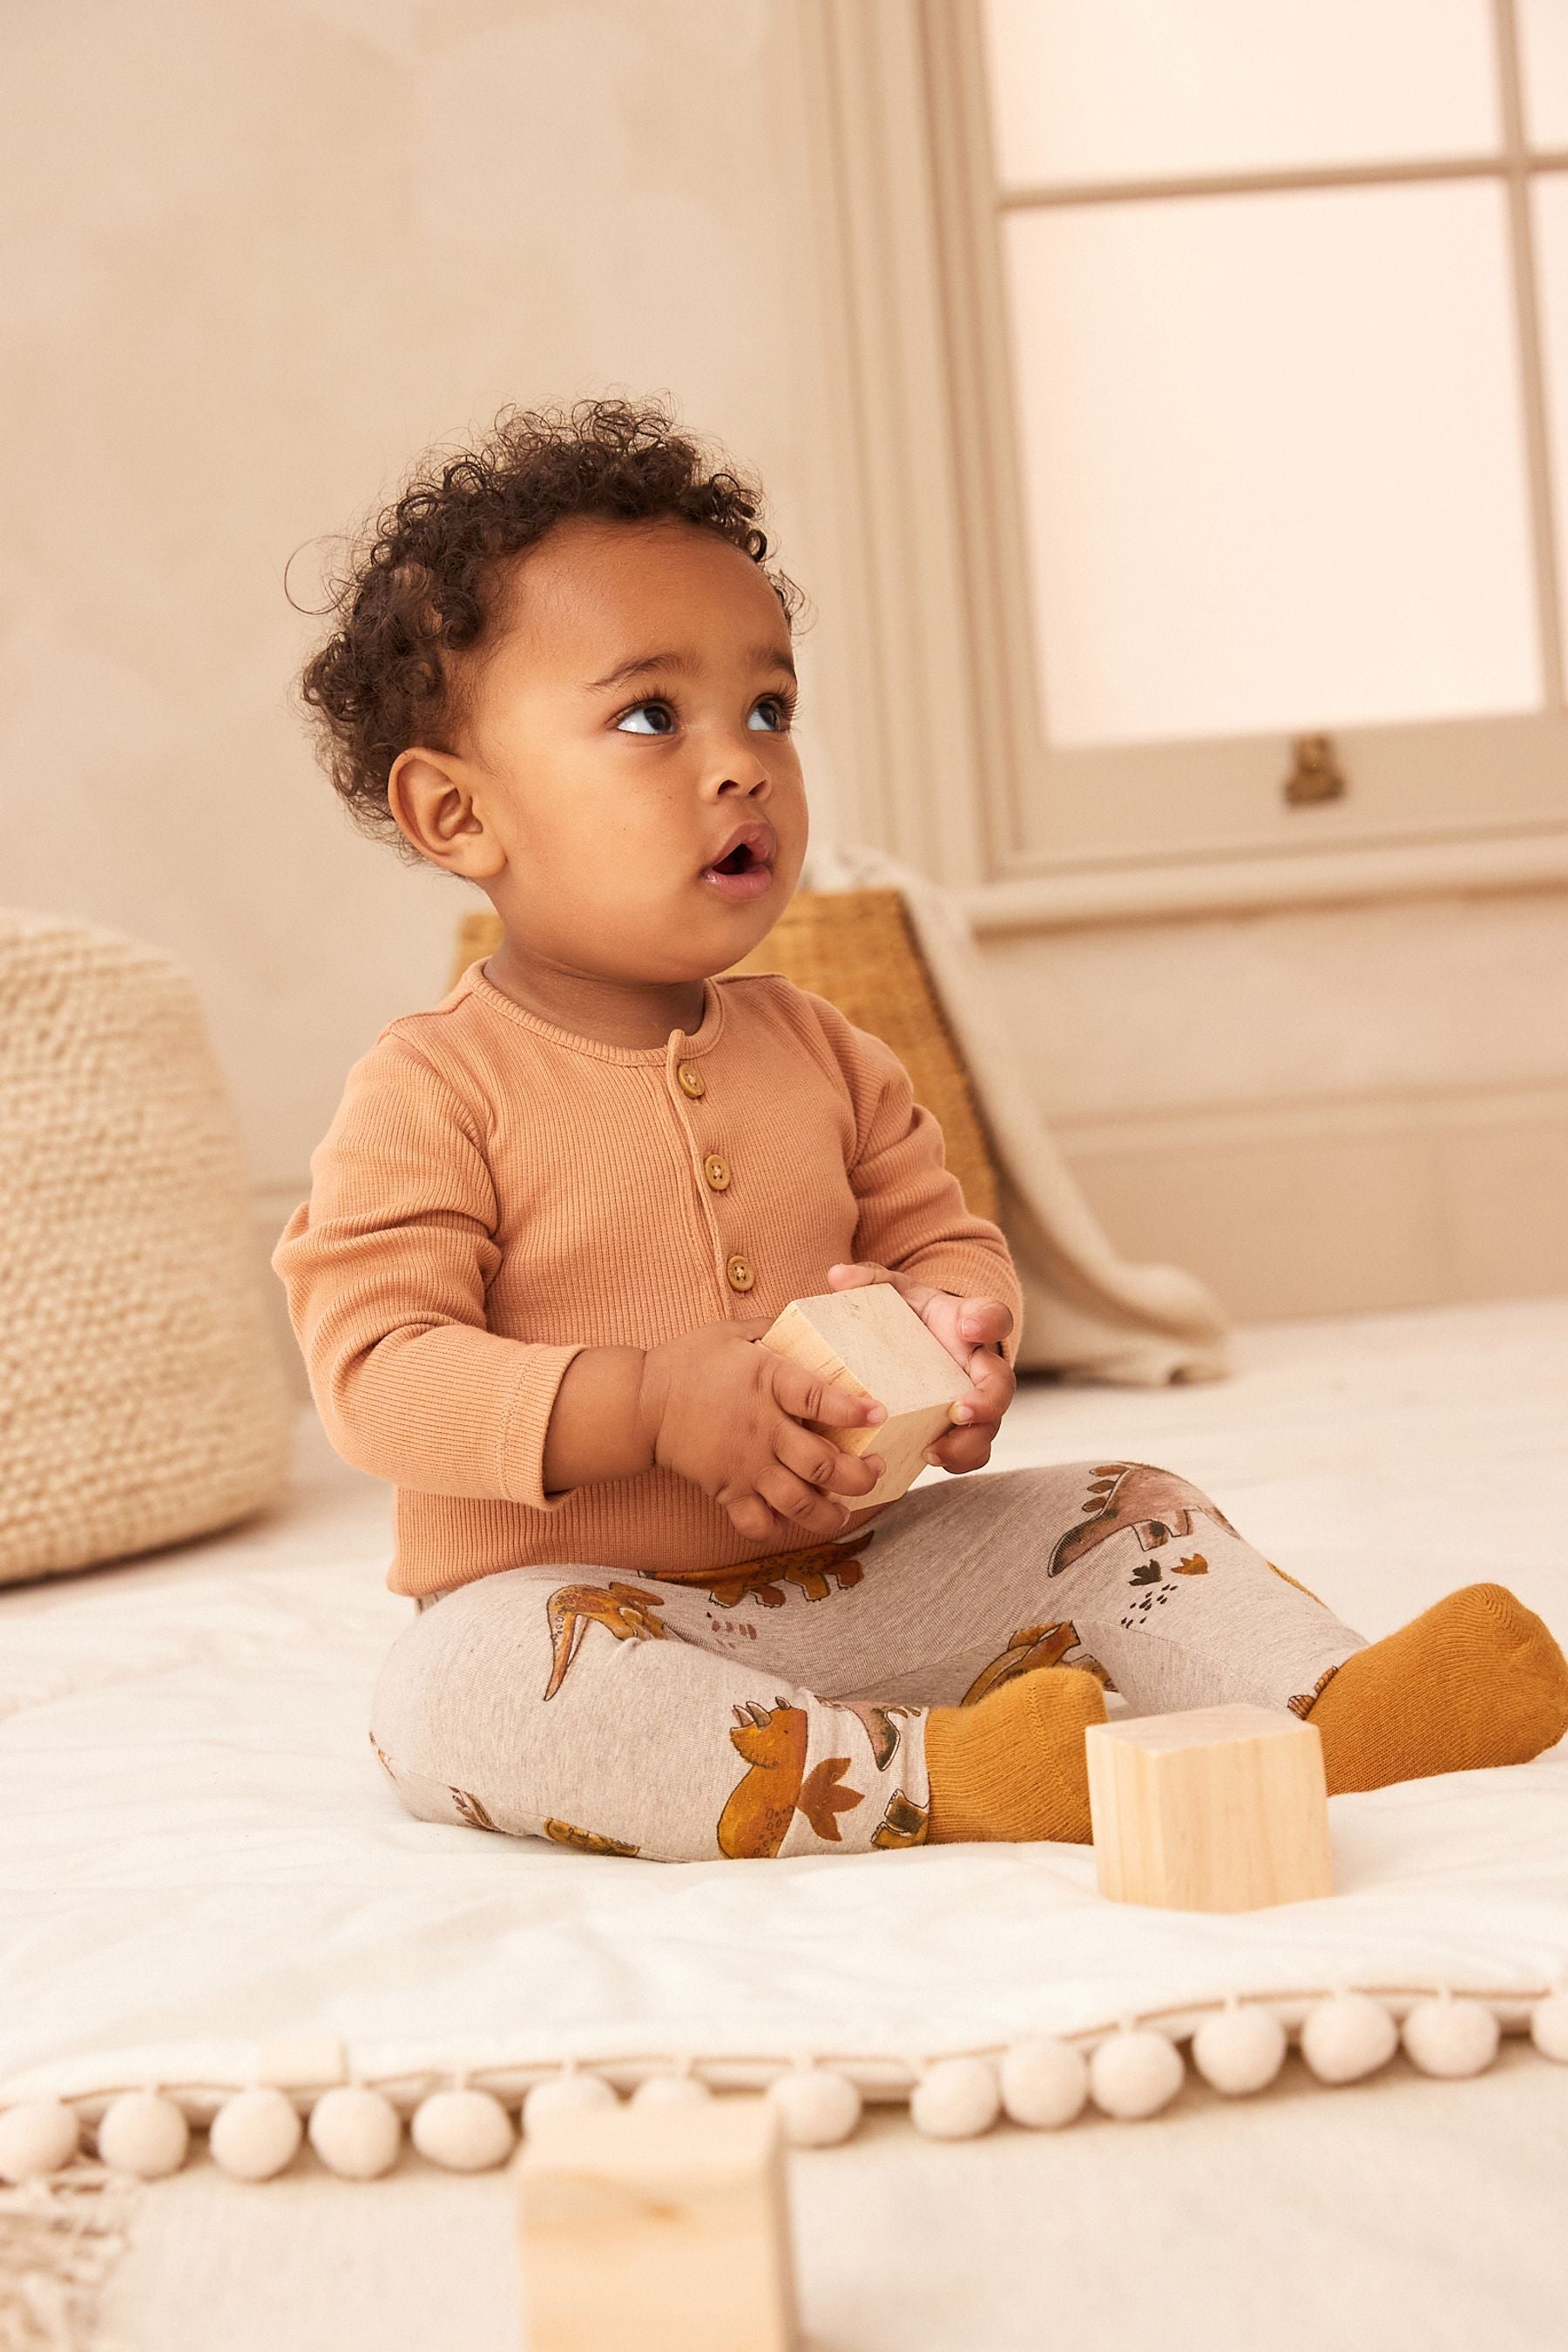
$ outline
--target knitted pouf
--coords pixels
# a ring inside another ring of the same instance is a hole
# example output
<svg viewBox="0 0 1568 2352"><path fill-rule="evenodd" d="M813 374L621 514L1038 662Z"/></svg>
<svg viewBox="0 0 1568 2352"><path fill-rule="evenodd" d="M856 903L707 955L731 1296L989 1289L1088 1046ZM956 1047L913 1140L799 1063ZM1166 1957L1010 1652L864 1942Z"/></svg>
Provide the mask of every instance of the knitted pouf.
<svg viewBox="0 0 1568 2352"><path fill-rule="evenodd" d="M89 1566L222 1528L275 1498L287 1475L293 1407L266 1315L237 1122L190 979L163 954L134 940L43 914L0 910L0 1584Z"/></svg>

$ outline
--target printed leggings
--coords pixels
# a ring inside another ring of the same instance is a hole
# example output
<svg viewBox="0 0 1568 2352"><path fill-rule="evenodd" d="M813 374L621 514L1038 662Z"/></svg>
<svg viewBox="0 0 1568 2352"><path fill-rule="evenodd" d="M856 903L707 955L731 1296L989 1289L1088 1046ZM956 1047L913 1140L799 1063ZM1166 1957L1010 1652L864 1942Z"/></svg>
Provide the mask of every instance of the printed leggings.
<svg viewBox="0 0 1568 2352"><path fill-rule="evenodd" d="M1365 1641L1242 1539L1215 1503L1176 1473L1121 1462L975 1474L918 1486L846 1538L673 1580L574 1562L496 1572L425 1601L387 1656L374 1691L371 1738L405 1807L417 1818L546 1839L584 1850L674 1861L889 1849L923 1842L931 1811L923 1738L928 1709L973 1704L1018 1674L1064 1664L1093 1672L1138 1715L1244 1701L1305 1711L1331 1673Z"/></svg>

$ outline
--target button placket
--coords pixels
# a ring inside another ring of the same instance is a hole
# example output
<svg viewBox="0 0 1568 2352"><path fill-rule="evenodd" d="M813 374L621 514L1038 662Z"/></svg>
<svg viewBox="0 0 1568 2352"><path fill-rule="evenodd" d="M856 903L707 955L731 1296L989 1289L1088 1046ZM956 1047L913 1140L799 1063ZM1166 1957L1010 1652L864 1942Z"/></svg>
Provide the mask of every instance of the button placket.
<svg viewBox="0 0 1568 2352"><path fill-rule="evenodd" d="M701 1152L700 1165L709 1197L708 1208L710 1228L721 1250L725 1244L712 1195L728 1192L733 1177L730 1162L723 1153L711 1150ZM756 1281L756 1270L750 1257L742 1252L728 1249L723 1260L725 1279L731 1290L742 1296L751 1291ZM678 1062L674 1076L683 1094L693 1105L707 1097L707 1087L701 1072L692 1062Z"/></svg>

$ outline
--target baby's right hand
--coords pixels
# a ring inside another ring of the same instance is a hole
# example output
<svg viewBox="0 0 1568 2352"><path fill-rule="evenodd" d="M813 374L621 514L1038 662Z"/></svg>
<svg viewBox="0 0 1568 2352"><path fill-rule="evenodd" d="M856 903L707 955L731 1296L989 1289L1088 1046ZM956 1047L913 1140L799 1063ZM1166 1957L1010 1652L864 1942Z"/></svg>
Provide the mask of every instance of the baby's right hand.
<svg viewBox="0 0 1568 2352"><path fill-rule="evenodd" d="M773 1318L760 1317L705 1324L647 1351L638 1409L655 1462L685 1476L722 1505L739 1533L752 1540L802 1531L819 1539L836 1538L847 1524L850 1507L835 1496L862 1496L872 1489L885 1466L877 1454L851 1456L801 1423L807 1420L842 1428L876 1423L886 1418L886 1407L807 1371L757 1342Z"/></svg>

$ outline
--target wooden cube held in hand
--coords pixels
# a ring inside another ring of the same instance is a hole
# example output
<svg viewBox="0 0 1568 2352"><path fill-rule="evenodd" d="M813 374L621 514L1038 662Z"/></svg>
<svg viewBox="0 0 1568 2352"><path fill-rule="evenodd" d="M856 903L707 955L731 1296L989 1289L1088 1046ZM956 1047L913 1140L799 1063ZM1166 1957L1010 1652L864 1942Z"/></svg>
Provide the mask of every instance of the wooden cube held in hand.
<svg viewBox="0 0 1568 2352"><path fill-rule="evenodd" d="M1283 1709L1236 1705L1111 1721L1089 1727L1085 1735L1092 1826L1100 1893L1114 1900L1194 1910L1231 1912L1321 1897L1333 1892L1322 1745L1317 1727Z"/></svg>
<svg viewBox="0 0 1568 2352"><path fill-rule="evenodd" d="M950 1405L973 1392L968 1374L892 1285L882 1282L790 1302L760 1341L800 1366L886 1405L888 1418L879 1424L823 1428L822 1433L841 1450L857 1455L874 1451L884 1460L884 1474L867 1496L838 1497L856 1511L901 1496L924 1467L924 1449L952 1425Z"/></svg>
<svg viewBox="0 0 1568 2352"><path fill-rule="evenodd" d="M532 2131L514 2160L527 2352L600 2352L619 2346L657 2352L792 2352L797 2342L782 2150L774 2111L760 2095L722 2095L702 2104L581 2109L558 2114Z"/></svg>

